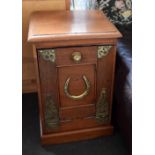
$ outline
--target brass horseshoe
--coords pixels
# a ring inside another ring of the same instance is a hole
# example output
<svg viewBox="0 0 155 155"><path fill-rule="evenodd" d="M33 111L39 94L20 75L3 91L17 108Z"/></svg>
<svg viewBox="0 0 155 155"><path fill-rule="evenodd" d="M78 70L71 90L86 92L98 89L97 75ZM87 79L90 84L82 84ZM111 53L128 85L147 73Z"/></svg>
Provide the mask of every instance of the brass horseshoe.
<svg viewBox="0 0 155 155"><path fill-rule="evenodd" d="M67 97L68 97L74 100L78 100L83 98L88 95L90 88L90 83L86 77L87 76L83 76L83 79L85 83L86 87L85 91L81 94L77 96L73 95L72 95L68 92L68 88L69 82L71 78L69 77L66 81L64 87L64 91Z"/></svg>

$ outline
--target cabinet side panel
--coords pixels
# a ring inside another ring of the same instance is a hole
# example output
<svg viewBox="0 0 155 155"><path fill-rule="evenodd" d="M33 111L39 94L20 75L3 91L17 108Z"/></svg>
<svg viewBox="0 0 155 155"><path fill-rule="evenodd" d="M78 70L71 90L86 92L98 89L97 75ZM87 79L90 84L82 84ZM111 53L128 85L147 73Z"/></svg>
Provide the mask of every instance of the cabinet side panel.
<svg viewBox="0 0 155 155"><path fill-rule="evenodd" d="M38 59L37 54L36 47L37 46L33 45L33 55L35 68L35 72L37 79L37 88L38 96L39 104L38 102L39 106L39 115L40 129L40 134L42 137L43 133L43 128L44 124L43 119L42 104L41 97L41 92L40 81L39 70Z"/></svg>
<svg viewBox="0 0 155 155"><path fill-rule="evenodd" d="M97 98L99 99L100 96L103 89L106 91L106 99L108 103L108 108L109 118L108 120L110 124L111 120L111 116L112 106L113 88L114 75L115 67L115 60L116 52L116 48L114 45L110 50L108 54L107 55L103 57L98 59L97 70Z"/></svg>
<svg viewBox="0 0 155 155"><path fill-rule="evenodd" d="M51 110L52 108L56 108L58 110L59 105L57 104L59 103L58 98L59 100L58 93L58 87L57 82L58 84L57 73L57 69L55 63L56 62L51 62L47 60L45 60L42 56L38 50L38 59L39 65L38 63L39 71L40 80L41 98L42 107L43 119L43 131L44 133L48 130L46 124L46 120L45 118L46 116L49 117L49 122L51 118L51 122L52 120L51 116L55 114L55 111ZM47 102L54 104L55 107L52 106L54 105L47 105ZM52 118L56 121L57 118ZM53 114L51 113L52 111L53 113ZM56 117L56 116L57 115L53 116ZM51 123L50 121L49 123ZM47 110L49 111L46 111Z"/></svg>

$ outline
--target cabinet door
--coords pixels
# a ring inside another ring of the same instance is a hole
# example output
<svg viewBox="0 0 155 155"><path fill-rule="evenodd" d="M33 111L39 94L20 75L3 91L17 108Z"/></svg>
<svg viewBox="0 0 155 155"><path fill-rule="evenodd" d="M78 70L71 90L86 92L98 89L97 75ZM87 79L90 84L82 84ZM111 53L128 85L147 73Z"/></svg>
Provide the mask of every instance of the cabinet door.
<svg viewBox="0 0 155 155"><path fill-rule="evenodd" d="M102 46L102 51L106 52L105 49L109 49L109 54L102 53L98 55L98 60L96 53L98 48L94 46L92 47L86 47L54 49L49 49L39 50L38 55L39 80L40 94L41 99L40 106L40 111L42 131L45 133L51 132L55 132L68 131L72 129L79 129L98 126L105 124L110 124L111 116L112 101L113 83L116 50L115 46L109 48L109 46ZM79 63L74 62L71 56L76 50L82 54L82 59ZM58 58L63 58L63 61L62 61ZM56 130L55 127L59 127Z"/></svg>
<svg viewBox="0 0 155 155"><path fill-rule="evenodd" d="M96 96L96 78L95 65L79 65L81 66L62 67L60 67L58 71L59 77L59 86L60 102L60 106L61 108L77 106L82 105L90 104L94 104Z"/></svg>
<svg viewBox="0 0 155 155"><path fill-rule="evenodd" d="M61 121L65 121L70 120L68 121L73 121L77 119L82 119L92 117L95 115L96 107L95 108L96 90L96 68L95 70L96 65L79 65L81 66L61 67L60 67L58 71L59 77L59 83L60 103L60 110L59 108L60 115L60 119Z"/></svg>

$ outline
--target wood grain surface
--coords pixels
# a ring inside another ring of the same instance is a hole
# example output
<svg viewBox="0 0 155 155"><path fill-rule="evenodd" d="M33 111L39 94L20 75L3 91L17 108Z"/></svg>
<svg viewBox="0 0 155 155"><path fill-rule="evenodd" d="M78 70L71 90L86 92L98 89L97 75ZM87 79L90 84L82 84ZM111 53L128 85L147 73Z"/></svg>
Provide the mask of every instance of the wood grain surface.
<svg viewBox="0 0 155 155"><path fill-rule="evenodd" d="M110 124L109 126L101 127L91 128L79 130L75 130L66 132L50 134L46 135L42 135L41 138L42 145L43 144L55 144L64 143L82 140L90 139L98 137L107 135L111 135L113 132L113 128Z"/></svg>
<svg viewBox="0 0 155 155"><path fill-rule="evenodd" d="M100 11L71 11L73 12L65 11L46 11L44 12L37 12L33 14L30 20L29 33L29 42L33 43L33 50L34 54L38 87L39 97L40 120L41 134L41 138L42 144L54 144L93 138L100 136L112 134L113 128L111 124L113 90L113 86L115 66L116 48L117 38L122 36L113 24L112 25ZM60 125L56 128L47 130L45 123L45 106L46 98L49 94L58 107ZM71 98L66 94L65 85L68 78L70 78L67 90L71 95L78 96L86 90L86 86L82 77L85 76L89 82L90 87L87 95L78 100ZM50 62L38 52L41 49L53 49L55 53L56 58L54 62ZM98 58L98 46L102 46L105 45L111 45L112 48L109 51L109 53L101 58ZM104 111L109 114L108 121L99 122L96 118L97 108L101 108L101 113L104 117ZM108 110L106 111L105 105L100 105L96 104L103 89L105 89L107 95L102 104L107 104ZM79 52L82 56L80 62L75 62L72 57L73 52Z"/></svg>
<svg viewBox="0 0 155 155"><path fill-rule="evenodd" d="M37 12L33 13L31 17L29 28L28 41L31 42L39 42L39 41L43 42L47 41L48 42L52 40L53 41L64 40L68 40L73 39L71 40L80 39L91 39L102 38L116 38L121 37L120 33L117 29L107 18L101 11L92 10L90 11L55 11L49 12L51 11Z"/></svg>

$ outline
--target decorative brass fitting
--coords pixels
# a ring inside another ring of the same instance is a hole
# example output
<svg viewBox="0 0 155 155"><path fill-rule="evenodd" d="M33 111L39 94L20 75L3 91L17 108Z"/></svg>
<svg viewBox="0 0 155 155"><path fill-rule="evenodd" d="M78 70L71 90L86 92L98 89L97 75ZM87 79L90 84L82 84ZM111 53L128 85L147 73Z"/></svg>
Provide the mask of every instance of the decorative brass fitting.
<svg viewBox="0 0 155 155"><path fill-rule="evenodd" d="M86 77L87 76L83 76L83 79L85 83L86 87L85 91L81 94L77 96L73 95L71 95L68 91L69 82L71 78L69 77L66 81L64 87L64 91L67 97L68 97L74 100L78 100L83 98L88 95L90 88L90 83Z"/></svg>
<svg viewBox="0 0 155 155"><path fill-rule="evenodd" d="M38 50L44 60L52 62L55 62L56 57L55 54L55 50L53 49L44 49L42 50Z"/></svg>
<svg viewBox="0 0 155 155"><path fill-rule="evenodd" d="M103 46L98 46L98 51L97 52L98 58L102 58L106 56L109 52L112 47L111 45L107 45Z"/></svg>
<svg viewBox="0 0 155 155"><path fill-rule="evenodd" d="M82 54L79 52L73 52L72 55L72 60L77 63L81 61L82 57Z"/></svg>

